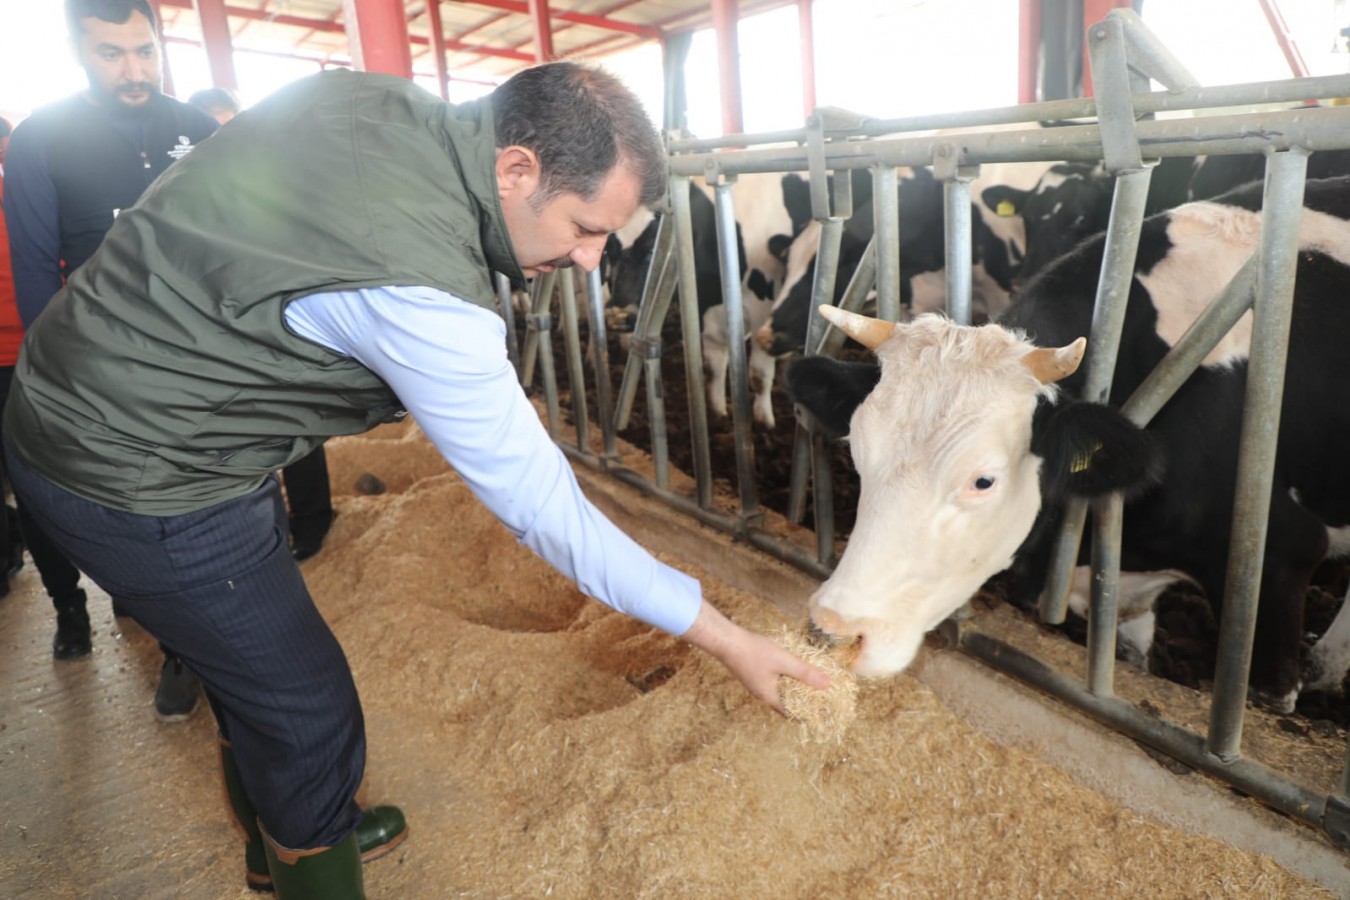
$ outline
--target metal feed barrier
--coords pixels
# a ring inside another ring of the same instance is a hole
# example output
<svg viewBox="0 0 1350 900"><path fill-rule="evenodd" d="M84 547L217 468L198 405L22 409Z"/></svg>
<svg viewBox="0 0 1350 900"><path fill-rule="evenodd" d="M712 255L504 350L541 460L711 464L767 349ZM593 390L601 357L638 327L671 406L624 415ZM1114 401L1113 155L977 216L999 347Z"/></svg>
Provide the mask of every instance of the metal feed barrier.
<svg viewBox="0 0 1350 900"><path fill-rule="evenodd" d="M586 317L600 436L593 440L573 280L569 273L549 273L533 283L523 351L518 352L508 285L498 279L512 353L527 387L539 369L551 434L569 456L662 500L688 515L823 579L836 561L831 480L825 439L797 426L788 519L801 521L809 482L815 509L816 553L766 530L756 488L741 288L731 185L741 173L808 172L813 214L822 227L806 353L835 355L844 341L813 308L835 292L843 224L852 213L851 178L825 175L869 169L874 185L874 236L839 304L856 311L874 288L878 316L895 322L901 315L896 166L930 166L944 185L948 316L961 323L971 322L970 184L982 163L1054 160L1101 162L1117 178L1095 307L1084 399L1105 400L1109 394L1152 167L1162 157L1262 153L1267 157L1261 247L1122 409L1136 423L1145 426L1241 315L1255 310L1229 567L1210 720L1204 734L1146 714L1114 694L1122 499L1117 495L1094 504L1092 592L1085 678L1072 678L1003 641L951 620L942 629L966 652L1158 750L1219 779L1350 847L1350 753L1335 793L1317 792L1242 754L1241 743L1290 321L1300 213L1308 152L1350 147L1350 106L1154 120L1148 114L1350 96L1350 75L1202 88L1129 10L1115 10L1087 34L1097 99L1056 101L950 114L879 121L837 111L817 111L803 129L705 140L669 139L671 214L662 217L622 381L616 390L609 373L600 277L592 272L586 283ZM728 326L732 427L735 444L738 503L715 507L688 193L691 176L702 176L713 189ZM661 330L678 287L693 456L694 497L671 489L661 371ZM1088 506L1081 502L1067 510L1039 613L1046 623L1062 623ZM628 422L643 381L654 471L650 477L623 464L615 436ZM562 435L553 349L553 308L561 315L576 439ZM1077 119L1092 123L1040 129L1035 123ZM973 127L959 135L922 132ZM1167 89L1149 92L1150 78Z"/></svg>

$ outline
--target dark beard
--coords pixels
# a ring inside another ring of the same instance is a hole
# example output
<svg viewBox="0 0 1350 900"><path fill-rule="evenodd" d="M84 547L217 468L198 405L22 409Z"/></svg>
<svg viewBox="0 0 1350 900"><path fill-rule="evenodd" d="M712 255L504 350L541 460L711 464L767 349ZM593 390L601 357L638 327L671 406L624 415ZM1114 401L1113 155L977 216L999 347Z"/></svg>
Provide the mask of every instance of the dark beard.
<svg viewBox="0 0 1350 900"><path fill-rule="evenodd" d="M153 103L154 98L162 94L161 88L156 84L148 82L140 82L127 85L121 85L116 89L109 91L99 88L91 88L91 92L99 104L115 114L131 116L143 116ZM131 89L142 90L151 94L151 100L138 106L130 106L124 102L121 95L124 91Z"/></svg>

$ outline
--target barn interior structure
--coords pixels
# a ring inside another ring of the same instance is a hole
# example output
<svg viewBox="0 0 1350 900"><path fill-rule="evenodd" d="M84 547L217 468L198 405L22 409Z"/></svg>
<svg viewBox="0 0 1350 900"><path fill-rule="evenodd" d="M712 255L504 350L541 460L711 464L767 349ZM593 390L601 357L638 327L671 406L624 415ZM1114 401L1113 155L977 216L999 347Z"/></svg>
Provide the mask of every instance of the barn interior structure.
<svg viewBox="0 0 1350 900"><path fill-rule="evenodd" d="M510 356L524 389L591 500L647 549L703 582L705 597L738 622L769 635L794 631L874 514L850 449L786 382L796 363L816 357L869 365L877 348L817 309L822 303L891 327L930 311L959 326L993 323L1035 291L1031 274L1000 273L992 260L1030 261L1033 223L1018 218L1025 199L1072 182L1097 190L1095 239L1055 222L1052 237L1095 240L1100 261L1083 287L1088 360L1073 387L1146 429L1240 321L1252 337L1240 420L1222 596L1205 596L1194 573L1149 580L1144 619L1130 604L1129 500L1118 491L1065 501L1028 599L1001 569L930 629L903 673L859 680L855 721L829 742L754 702L714 660L589 598L526 550L483 507L410 419L327 444L337 518L321 552L300 565L314 600L346 650L363 702L370 748L362 802L400 804L412 837L364 871L369 898L1067 896L1350 897L1350 672L1310 668L1350 633L1350 565L1334 554L1346 522L1326 520L1332 548L1306 585L1297 697L1261 694L1260 595L1279 430L1290 344L1304 194L1350 152L1350 75L1311 72L1278 0L1251 0L1289 72L1281 79L1209 86L1190 74L1186 46L1166 46L1146 25L1147 0L1017 0L1016 69L987 75L1015 83L1015 104L890 118L817 102L813 16L828 0L153 0L163 45L201 48L215 86L238 91L242 57L274 57L411 78L449 102L544 60L604 60L631 47L659 44L670 193L646 218L646 255L625 261L638 280L623 284L616 262L637 236L626 234L599 270L543 273L521 289L496 279ZM157 723L151 700L161 660L158 643L89 582L94 652L81 660L52 659L53 612L31 563L0 602L0 892L4 897L246 897L241 841L229 817L210 710L174 724ZM1127 353L1126 307L1149 277L1135 262L1171 165L1252 159L1262 237L1135 392L1112 394L1113 360ZM799 81L781 87L802 100L800 125L759 134L745 129L737 24L755 14L795 7ZM780 210L793 184L800 204L766 295L757 294L736 254L751 255L753 188L768 183ZM685 64L694 34L711 30L716 49L721 133L692 134ZM795 295L801 308L794 340L774 323ZM915 520L894 536L896 561L928 525Z"/></svg>

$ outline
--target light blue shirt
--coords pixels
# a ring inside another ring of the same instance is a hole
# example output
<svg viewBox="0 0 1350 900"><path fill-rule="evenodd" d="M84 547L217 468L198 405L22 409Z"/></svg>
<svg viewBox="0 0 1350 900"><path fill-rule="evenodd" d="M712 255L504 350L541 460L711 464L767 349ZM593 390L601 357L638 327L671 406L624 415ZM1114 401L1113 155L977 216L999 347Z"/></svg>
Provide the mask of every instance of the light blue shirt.
<svg viewBox="0 0 1350 900"><path fill-rule="evenodd" d="M427 436L475 494L521 542L577 584L583 593L676 636L684 633L694 621L702 601L700 582L658 561L614 525L584 496L562 451L553 442L524 393L506 352L504 323L498 315L446 293L426 287L391 287L313 294L288 304L285 322L297 334L361 363L383 378Z"/></svg>

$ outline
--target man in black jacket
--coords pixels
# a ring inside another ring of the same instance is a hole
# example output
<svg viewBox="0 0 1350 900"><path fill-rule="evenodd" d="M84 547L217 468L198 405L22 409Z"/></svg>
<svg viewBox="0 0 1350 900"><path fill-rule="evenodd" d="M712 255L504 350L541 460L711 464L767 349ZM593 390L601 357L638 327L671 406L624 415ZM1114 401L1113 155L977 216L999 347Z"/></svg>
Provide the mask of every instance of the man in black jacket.
<svg viewBox="0 0 1350 900"><path fill-rule="evenodd" d="M92 255L120 211L133 205L153 179L218 128L213 117L161 93L160 46L152 12L145 0L68 0L66 7L70 36L90 85L86 90L37 110L14 130L6 162L5 200L17 306L25 327L30 326L71 273ZM86 657L92 650L90 623L78 570L19 509L25 540L58 616L53 653L58 660ZM185 720L197 706L200 691L197 678L167 647L156 702L156 711L164 722Z"/></svg>

